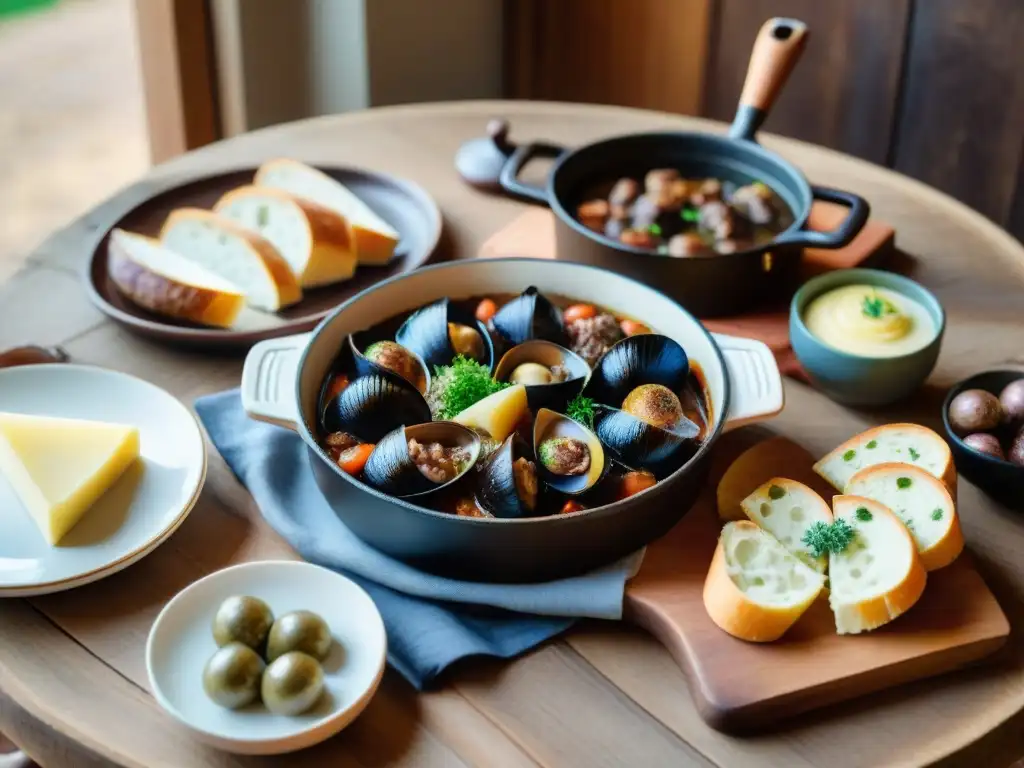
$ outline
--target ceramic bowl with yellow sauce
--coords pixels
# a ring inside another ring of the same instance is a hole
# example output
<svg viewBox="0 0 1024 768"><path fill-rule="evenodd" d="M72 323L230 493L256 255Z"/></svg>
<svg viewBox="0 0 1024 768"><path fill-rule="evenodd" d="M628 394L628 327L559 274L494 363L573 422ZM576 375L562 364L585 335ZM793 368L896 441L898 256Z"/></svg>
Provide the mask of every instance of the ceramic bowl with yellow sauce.
<svg viewBox="0 0 1024 768"><path fill-rule="evenodd" d="M875 406L895 402L909 395L925 381L935 365L945 327L945 313L937 298L920 284L903 276L878 270L852 269L828 273L808 281L794 296L790 311L790 336L795 355L814 384L833 400L848 405Z"/></svg>

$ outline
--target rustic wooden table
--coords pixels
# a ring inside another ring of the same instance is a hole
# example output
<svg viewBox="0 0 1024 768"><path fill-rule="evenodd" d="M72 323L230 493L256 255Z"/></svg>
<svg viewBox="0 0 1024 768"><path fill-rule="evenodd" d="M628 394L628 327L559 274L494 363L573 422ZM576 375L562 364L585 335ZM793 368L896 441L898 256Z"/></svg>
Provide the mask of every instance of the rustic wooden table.
<svg viewBox="0 0 1024 768"><path fill-rule="evenodd" d="M844 766L944 764L1000 768L1024 754L1024 647L1016 638L1024 620L1024 520L1000 508L963 481L959 495L967 539L1015 627L1014 639L994 663L839 706L776 733L736 739L707 729L696 713L682 673L656 641L628 627L588 623L514 662L470 661L451 672L440 690L419 695L390 670L369 709L345 733L310 751L273 761L273 765L549 766ZM609 134L651 129L723 129L706 121L618 108L554 104L485 102L391 108L276 127L212 146L169 162L39 246L26 268L0 288L0 348L27 342L64 345L77 361L123 370L159 383L187 403L199 395L238 385L242 360L161 347L125 332L89 306L78 275L96 237L124 210L146 195L201 173L279 155L386 170L416 180L435 196L447 220L441 256L472 257L486 237L524 210L517 203L471 191L453 172L452 157L461 141L480 134L488 118L502 114L511 120L513 139L546 138L572 146ZM180 589L213 570L250 559L295 557L262 521L251 500L219 459L213 457L205 492L188 521L164 546L137 565L100 583L46 598L0 601L0 728L45 766L123 765L141 768L268 765L204 748L164 715L147 691L143 646L150 624L163 604ZM797 142L767 137L764 142L802 167L811 180L858 192L871 202L877 215L896 225L898 246L918 258L915 275L939 294L948 311L949 329L932 385L906 410L867 414L846 410L799 383L787 382L788 407L774 427L820 453L867 424L904 415L936 424L941 389L977 370L1008 363L1024 364L1024 247L988 221L938 192L870 164Z"/></svg>

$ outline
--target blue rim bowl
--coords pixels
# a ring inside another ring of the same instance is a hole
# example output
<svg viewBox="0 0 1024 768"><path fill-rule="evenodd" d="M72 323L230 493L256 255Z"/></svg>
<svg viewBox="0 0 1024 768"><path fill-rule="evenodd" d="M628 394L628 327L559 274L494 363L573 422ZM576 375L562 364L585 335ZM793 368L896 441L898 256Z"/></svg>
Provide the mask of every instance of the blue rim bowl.
<svg viewBox="0 0 1024 768"><path fill-rule="evenodd" d="M815 386L834 401L851 406L882 406L902 400L920 387L933 370L940 350L946 322L944 309L935 295L913 280L893 273L870 269L848 269L831 272L809 280L796 293L791 301L789 323L791 343L796 357ZM889 289L918 301L931 315L937 329L935 337L930 343L918 350L901 356L879 358L857 355L841 351L827 344L810 332L803 320L803 314L810 301L830 290L853 284L865 284Z"/></svg>

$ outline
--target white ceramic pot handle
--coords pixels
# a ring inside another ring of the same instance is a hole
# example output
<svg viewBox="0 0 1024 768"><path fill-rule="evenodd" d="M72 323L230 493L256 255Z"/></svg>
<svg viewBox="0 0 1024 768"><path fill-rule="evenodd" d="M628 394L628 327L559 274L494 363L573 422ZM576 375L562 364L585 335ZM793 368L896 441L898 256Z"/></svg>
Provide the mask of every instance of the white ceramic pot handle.
<svg viewBox="0 0 1024 768"><path fill-rule="evenodd" d="M724 356L731 389L731 400L725 426L727 430L769 418L780 413L784 406L784 392L782 378L773 354L767 345L757 340L718 334L712 334Z"/></svg>
<svg viewBox="0 0 1024 768"><path fill-rule="evenodd" d="M296 430L300 416L295 393L299 360L310 339L311 333L270 339L258 343L251 348L244 362L241 387L242 405L248 416L257 420Z"/></svg>

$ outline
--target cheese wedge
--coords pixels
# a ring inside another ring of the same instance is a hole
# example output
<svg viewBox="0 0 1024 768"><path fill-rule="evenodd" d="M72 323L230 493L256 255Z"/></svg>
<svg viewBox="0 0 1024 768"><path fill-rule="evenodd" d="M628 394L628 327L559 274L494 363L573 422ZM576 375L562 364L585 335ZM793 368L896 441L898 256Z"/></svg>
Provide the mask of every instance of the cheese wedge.
<svg viewBox="0 0 1024 768"><path fill-rule="evenodd" d="M907 529L890 509L879 502L861 496L844 495L833 498L833 515L836 520L844 520L856 529L856 537L841 554L829 553L830 602L839 634L853 634L878 628L903 614L917 602L925 588L927 574Z"/></svg>
<svg viewBox="0 0 1024 768"><path fill-rule="evenodd" d="M855 473L866 467L881 463L904 462L918 465L944 482L952 495L956 494L957 473L949 447L943 438L933 431L917 424L896 423L870 429L853 437L829 453L814 465L814 470L841 493L845 492L846 485Z"/></svg>
<svg viewBox="0 0 1024 768"><path fill-rule="evenodd" d="M356 268L355 246L348 222L334 213L312 202L293 197L284 191L268 187L244 186L228 192L215 204L214 212L260 234L272 243L287 262L303 289L337 283L351 278Z"/></svg>
<svg viewBox="0 0 1024 768"><path fill-rule="evenodd" d="M288 263L271 243L261 236L209 211L193 208L178 208L169 215L162 228L160 238L164 245L188 259L217 274L243 291L248 304L257 309L275 312L299 301L303 297L300 286Z"/></svg>
<svg viewBox="0 0 1024 768"><path fill-rule="evenodd" d="M717 506L719 517L724 520L736 520L747 519L742 506L742 501L764 483L775 477L788 477L803 483L820 494L825 492L829 497L828 485L811 470L815 459L805 448L784 437L774 437L756 444L739 456L727 469L717 487Z"/></svg>
<svg viewBox="0 0 1024 768"><path fill-rule="evenodd" d="M824 575L809 567L783 547L777 540L750 521L727 522L722 531L704 586L703 601L708 614L715 624L731 635L752 642L769 642L778 639L792 626L815 600L824 586Z"/></svg>
<svg viewBox="0 0 1024 768"><path fill-rule="evenodd" d="M944 484L928 472L915 465L899 463L886 463L865 468L853 476L847 484L847 493L872 499L886 505L904 522L914 540L925 568L930 571L946 566L958 557L965 545L954 502Z"/></svg>
<svg viewBox="0 0 1024 768"><path fill-rule="evenodd" d="M139 457L139 432L134 426L36 416L0 413L0 473L7 479L50 545L56 545L78 523L94 504Z"/></svg>
<svg viewBox="0 0 1024 768"><path fill-rule="evenodd" d="M749 519L781 542L783 546L807 565L823 574L827 567L827 559L824 555L815 557L811 549L802 541L807 530L815 521L830 525L834 520L828 504L813 490L800 482L784 478L772 478L757 489L742 502L742 507Z"/></svg>
<svg viewBox="0 0 1024 768"><path fill-rule="evenodd" d="M455 416L452 420L464 426L481 430L497 441L502 442L513 432L528 408L528 404L525 386L518 384L492 394L484 398Z"/></svg>
<svg viewBox="0 0 1024 768"><path fill-rule="evenodd" d="M156 239L114 228L108 242L108 275L120 292L136 304L156 314L203 325L226 328L232 325L245 305L245 295L234 285L196 263L167 248Z"/></svg>
<svg viewBox="0 0 1024 768"><path fill-rule="evenodd" d="M289 159L276 159L264 163L256 173L254 183L261 186L277 188L296 196L313 202L337 214L350 223L355 238L357 259L360 264L379 265L387 263L392 257L400 236L398 232L350 190L326 174L301 162Z"/></svg>

